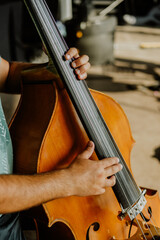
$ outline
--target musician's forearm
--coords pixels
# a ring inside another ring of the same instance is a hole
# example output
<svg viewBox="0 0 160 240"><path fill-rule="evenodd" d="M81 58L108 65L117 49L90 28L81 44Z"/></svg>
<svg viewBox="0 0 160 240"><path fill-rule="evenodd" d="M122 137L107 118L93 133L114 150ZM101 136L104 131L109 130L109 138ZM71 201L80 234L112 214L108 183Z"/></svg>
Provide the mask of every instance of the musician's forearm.
<svg viewBox="0 0 160 240"><path fill-rule="evenodd" d="M63 169L59 170L55 170L52 172L26 176L22 175L0 175L0 213L5 213L18 211L26 209L46 202L54 199L71 196L81 196L79 197L88 196L99 195L104 193L106 187L111 187L115 184L116 180L114 175L122 169L122 165L119 162L117 158L107 158L100 161L94 161L89 159L93 153L94 149L94 144L90 141L87 146L83 152L77 156L77 158L70 164L68 168Z"/></svg>
<svg viewBox="0 0 160 240"><path fill-rule="evenodd" d="M60 170L52 172L49 173L23 176L15 175L1 175L0 178L0 213L6 213L18 211L30 208L30 207L35 206L50 200L62 197L65 197L69 195L68 191L66 187L65 176L65 171ZM70 195L72 192L70 188Z"/></svg>

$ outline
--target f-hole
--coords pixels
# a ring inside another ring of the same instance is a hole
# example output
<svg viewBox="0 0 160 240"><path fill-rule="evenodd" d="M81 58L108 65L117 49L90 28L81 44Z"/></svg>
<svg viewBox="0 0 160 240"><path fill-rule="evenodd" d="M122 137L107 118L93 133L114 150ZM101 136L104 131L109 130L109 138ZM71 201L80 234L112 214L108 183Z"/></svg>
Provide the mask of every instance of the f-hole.
<svg viewBox="0 0 160 240"><path fill-rule="evenodd" d="M149 218L145 217L143 213L141 212L140 214L143 221L148 222L151 220L152 214L152 210L150 206L149 205L148 209L147 209L150 216Z"/></svg>
<svg viewBox="0 0 160 240"><path fill-rule="evenodd" d="M92 227L94 231L98 231L100 227L100 224L98 222L94 222L96 223L91 224L88 229L87 231L86 240L89 240L89 233Z"/></svg>

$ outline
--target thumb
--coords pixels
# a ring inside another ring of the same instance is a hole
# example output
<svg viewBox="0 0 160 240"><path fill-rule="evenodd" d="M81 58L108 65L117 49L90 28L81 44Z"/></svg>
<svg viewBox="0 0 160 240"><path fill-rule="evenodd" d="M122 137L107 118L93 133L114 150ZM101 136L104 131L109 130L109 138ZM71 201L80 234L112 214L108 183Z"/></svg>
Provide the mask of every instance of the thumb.
<svg viewBox="0 0 160 240"><path fill-rule="evenodd" d="M92 153L93 155L94 149L94 143L91 141L89 141L86 148L82 153L78 155L78 158L89 159L87 158L91 157Z"/></svg>

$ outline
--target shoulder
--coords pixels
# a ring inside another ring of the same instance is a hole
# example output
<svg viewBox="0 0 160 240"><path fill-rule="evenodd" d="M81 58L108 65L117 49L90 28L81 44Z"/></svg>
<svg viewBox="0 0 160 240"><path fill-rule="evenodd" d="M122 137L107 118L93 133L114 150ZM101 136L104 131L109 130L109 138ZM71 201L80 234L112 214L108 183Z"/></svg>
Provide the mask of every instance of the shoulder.
<svg viewBox="0 0 160 240"><path fill-rule="evenodd" d="M0 60L0 91L3 91L4 86L7 79L8 74L9 70L9 62L2 58Z"/></svg>

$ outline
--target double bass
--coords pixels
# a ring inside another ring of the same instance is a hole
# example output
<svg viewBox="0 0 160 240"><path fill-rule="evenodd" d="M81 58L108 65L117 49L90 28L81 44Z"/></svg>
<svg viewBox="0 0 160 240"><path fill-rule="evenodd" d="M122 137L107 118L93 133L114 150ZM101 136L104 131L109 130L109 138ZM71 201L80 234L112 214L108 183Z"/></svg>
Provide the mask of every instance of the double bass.
<svg viewBox="0 0 160 240"><path fill-rule="evenodd" d="M124 168L116 174L116 184L111 188L106 188L105 193L99 196L81 197L74 196L61 199L56 199L46 203L39 207L29 210L28 213L32 215L35 220L37 228L37 240L48 239L89 240L98 240L127 239L136 240L140 239L151 240L160 239L160 201L158 193L156 190L141 188L137 185L131 171L130 160L130 153L134 141L131 132L128 120L122 108L110 97L102 93L93 90L89 90L85 81L77 81L73 70L70 66L71 61L64 61L63 57L68 48L56 25L55 21L45 1L46 0L24 0L25 3L34 22L47 51L50 60L48 64L33 65L29 68L24 69L21 73L22 89L22 95L19 104L10 124L10 131L13 143L13 147L15 160L14 169L15 173L28 174L40 173L67 167L84 148L89 139L95 143L95 152L92 157L93 160L98 160L110 157L118 157ZM16 74L8 77L16 78ZM13 63L11 67L16 68Z"/></svg>

